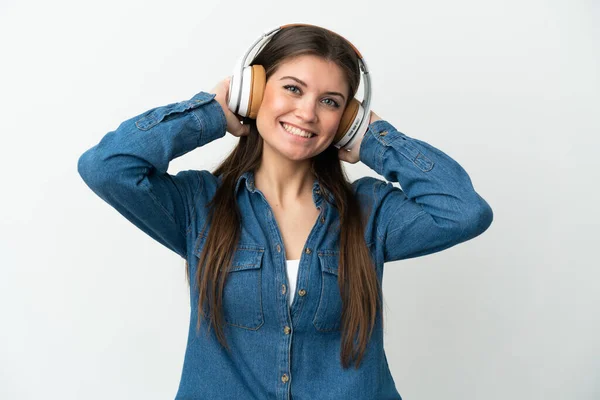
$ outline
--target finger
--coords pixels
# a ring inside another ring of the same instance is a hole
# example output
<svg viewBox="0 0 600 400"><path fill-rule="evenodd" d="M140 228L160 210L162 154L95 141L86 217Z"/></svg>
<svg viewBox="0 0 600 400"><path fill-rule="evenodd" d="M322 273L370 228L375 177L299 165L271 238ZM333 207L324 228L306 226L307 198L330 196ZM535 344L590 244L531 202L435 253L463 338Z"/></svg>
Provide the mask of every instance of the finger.
<svg viewBox="0 0 600 400"><path fill-rule="evenodd" d="M235 126L240 125L240 121L238 119L235 114L228 109L226 115L227 125L230 126Z"/></svg>
<svg viewBox="0 0 600 400"><path fill-rule="evenodd" d="M238 120L229 125L235 127L233 128L234 132L231 132L236 136L244 136L249 134L250 130L250 126L248 125L241 124Z"/></svg>
<svg viewBox="0 0 600 400"><path fill-rule="evenodd" d="M250 127L246 125L240 125L240 126L234 134L234 135L239 137L242 136L246 136L248 135L250 131Z"/></svg>

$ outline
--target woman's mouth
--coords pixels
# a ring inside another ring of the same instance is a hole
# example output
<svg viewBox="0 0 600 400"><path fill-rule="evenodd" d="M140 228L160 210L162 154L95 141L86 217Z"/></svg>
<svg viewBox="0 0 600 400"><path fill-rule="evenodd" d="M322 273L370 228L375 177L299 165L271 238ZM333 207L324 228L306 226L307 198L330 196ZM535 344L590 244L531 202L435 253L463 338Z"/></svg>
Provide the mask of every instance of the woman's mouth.
<svg viewBox="0 0 600 400"><path fill-rule="evenodd" d="M314 133L305 131L291 125L284 123L285 122L280 122L280 124L285 132L301 140L308 140L316 136Z"/></svg>

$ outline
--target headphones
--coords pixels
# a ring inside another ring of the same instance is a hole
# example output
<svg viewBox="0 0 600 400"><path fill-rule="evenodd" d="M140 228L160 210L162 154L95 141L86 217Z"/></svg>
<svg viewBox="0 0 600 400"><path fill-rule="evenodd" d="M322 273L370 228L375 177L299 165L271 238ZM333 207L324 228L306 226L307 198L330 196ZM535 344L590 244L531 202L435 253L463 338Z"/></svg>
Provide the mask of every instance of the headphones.
<svg viewBox="0 0 600 400"><path fill-rule="evenodd" d="M233 75L230 81L229 92L227 101L229 110L240 116L255 119L263 98L266 82L266 74L263 65L249 65L252 61L277 32L289 27L302 26L316 26L307 24L288 24L276 28L265 33L257 39L235 66ZM345 109L333 142L336 148L350 149L357 139L361 138L366 132L370 118L371 83L367 66L361 54L352 43L346 40L354 50L357 55L364 82L364 94L362 103L355 98L351 99Z"/></svg>

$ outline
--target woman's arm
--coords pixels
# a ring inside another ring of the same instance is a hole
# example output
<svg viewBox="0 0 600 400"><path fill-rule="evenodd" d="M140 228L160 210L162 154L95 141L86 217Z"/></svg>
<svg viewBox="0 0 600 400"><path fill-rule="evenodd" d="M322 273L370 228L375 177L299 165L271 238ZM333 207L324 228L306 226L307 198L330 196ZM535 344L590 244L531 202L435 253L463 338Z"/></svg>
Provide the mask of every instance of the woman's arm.
<svg viewBox="0 0 600 400"><path fill-rule="evenodd" d="M491 207L474 189L468 174L456 161L440 150L423 141L406 136L389 123L375 115L358 148L360 160L391 182L399 182L401 189L389 183L369 177L361 178L353 183L355 192L370 210L368 225L366 231L367 239L383 245L384 262L416 257L440 251L480 235L491 225L493 214Z"/></svg>
<svg viewBox="0 0 600 400"><path fill-rule="evenodd" d="M99 143L82 154L78 161L78 171L85 182L94 192L144 232L185 259L187 251L186 232L190 222L190 216L198 195L203 189L203 174L198 171L183 171L174 176L167 173L169 161L225 135L227 123L222 107L215 99L215 94L200 92L189 100L154 108L121 123L116 130L106 134Z"/></svg>

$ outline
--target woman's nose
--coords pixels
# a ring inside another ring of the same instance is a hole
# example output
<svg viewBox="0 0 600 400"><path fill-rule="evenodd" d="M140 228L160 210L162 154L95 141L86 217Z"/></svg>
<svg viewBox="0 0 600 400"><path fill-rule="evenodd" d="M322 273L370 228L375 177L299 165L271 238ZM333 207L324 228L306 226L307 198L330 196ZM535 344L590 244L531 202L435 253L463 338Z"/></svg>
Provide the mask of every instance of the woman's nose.
<svg viewBox="0 0 600 400"><path fill-rule="evenodd" d="M296 116L301 119L307 121L314 121L317 117L314 100L305 99L297 104L296 111Z"/></svg>

